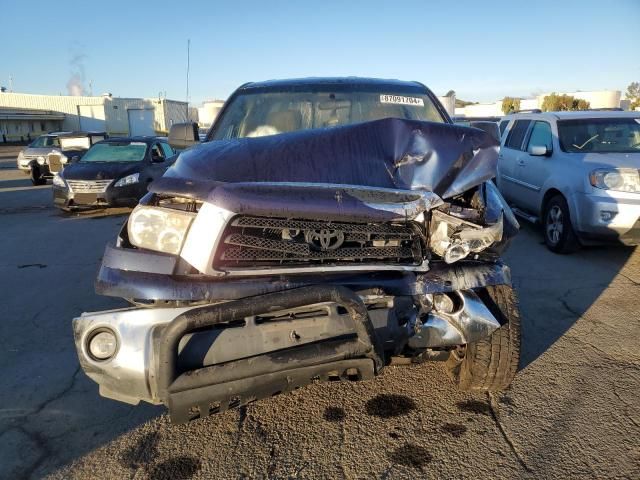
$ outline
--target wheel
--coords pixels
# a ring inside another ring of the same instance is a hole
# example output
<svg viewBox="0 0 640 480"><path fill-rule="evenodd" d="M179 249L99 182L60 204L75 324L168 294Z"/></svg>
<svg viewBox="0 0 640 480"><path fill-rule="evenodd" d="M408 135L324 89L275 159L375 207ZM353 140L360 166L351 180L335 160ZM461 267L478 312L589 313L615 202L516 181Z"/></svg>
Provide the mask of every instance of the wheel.
<svg viewBox="0 0 640 480"><path fill-rule="evenodd" d="M42 178L39 167L35 166L32 166L30 170L30 178L34 186L42 185L46 184L46 179Z"/></svg>
<svg viewBox="0 0 640 480"><path fill-rule="evenodd" d="M571 223L569 209L565 199L560 195L556 195L550 199L545 208L543 218L544 237L545 243L550 250L556 253L569 253L578 249L579 244Z"/></svg>
<svg viewBox="0 0 640 480"><path fill-rule="evenodd" d="M515 291L508 285L489 286L477 293L502 326L496 330L488 337L461 347L451 352L446 364L449 375L460 390L469 391L501 391L506 389L511 383L516 373L520 357L520 345L521 339L520 318Z"/></svg>

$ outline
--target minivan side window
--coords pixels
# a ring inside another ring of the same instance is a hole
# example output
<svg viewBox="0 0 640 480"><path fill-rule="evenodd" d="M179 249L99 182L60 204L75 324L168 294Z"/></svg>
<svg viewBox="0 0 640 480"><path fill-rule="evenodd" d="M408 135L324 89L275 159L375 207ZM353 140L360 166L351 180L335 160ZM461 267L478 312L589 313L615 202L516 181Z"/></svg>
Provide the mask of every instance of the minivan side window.
<svg viewBox="0 0 640 480"><path fill-rule="evenodd" d="M533 126L527 148L534 145L538 146L542 145L546 146L548 152L552 151L552 138L551 127L549 123L542 121L536 121Z"/></svg>
<svg viewBox="0 0 640 480"><path fill-rule="evenodd" d="M513 125L509 132L508 136L506 140L505 147L518 150L521 150L523 141L528 128L532 120L516 120Z"/></svg>

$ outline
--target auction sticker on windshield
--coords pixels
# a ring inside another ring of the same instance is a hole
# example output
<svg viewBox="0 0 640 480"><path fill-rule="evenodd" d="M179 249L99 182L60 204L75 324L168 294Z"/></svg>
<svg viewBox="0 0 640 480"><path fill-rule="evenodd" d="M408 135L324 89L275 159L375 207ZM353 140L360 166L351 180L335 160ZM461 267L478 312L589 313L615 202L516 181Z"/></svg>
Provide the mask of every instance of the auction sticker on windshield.
<svg viewBox="0 0 640 480"><path fill-rule="evenodd" d="M397 95L381 94L380 97L380 102L382 103L399 104L403 105L424 106L424 102L422 98L401 96Z"/></svg>

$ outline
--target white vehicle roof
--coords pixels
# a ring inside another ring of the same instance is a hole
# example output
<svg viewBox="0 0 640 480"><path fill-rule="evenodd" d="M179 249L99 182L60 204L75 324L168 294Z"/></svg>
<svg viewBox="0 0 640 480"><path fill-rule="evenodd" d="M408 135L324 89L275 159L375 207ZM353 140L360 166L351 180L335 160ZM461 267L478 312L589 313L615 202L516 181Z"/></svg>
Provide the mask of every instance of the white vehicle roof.
<svg viewBox="0 0 640 480"><path fill-rule="evenodd" d="M640 111L609 111L587 110L585 111L568 111L552 112L511 114L504 117L504 120L519 119L546 119L551 121L556 120L584 119L587 118L640 118Z"/></svg>

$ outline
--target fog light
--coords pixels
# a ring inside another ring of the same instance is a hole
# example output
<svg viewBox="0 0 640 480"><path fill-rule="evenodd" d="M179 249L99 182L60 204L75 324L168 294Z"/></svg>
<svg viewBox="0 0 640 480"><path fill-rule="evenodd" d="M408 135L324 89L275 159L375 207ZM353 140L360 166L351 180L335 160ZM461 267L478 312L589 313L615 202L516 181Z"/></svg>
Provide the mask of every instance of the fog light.
<svg viewBox="0 0 640 480"><path fill-rule="evenodd" d="M609 222L613 220L617 214L617 212L611 211L601 211L600 213L601 221L605 222Z"/></svg>
<svg viewBox="0 0 640 480"><path fill-rule="evenodd" d="M115 355L117 348L117 339L114 333L111 330L103 329L91 337L88 343L88 349L90 354L95 360L99 360L101 361L109 359Z"/></svg>

